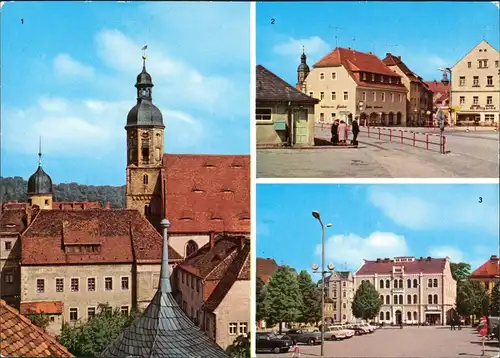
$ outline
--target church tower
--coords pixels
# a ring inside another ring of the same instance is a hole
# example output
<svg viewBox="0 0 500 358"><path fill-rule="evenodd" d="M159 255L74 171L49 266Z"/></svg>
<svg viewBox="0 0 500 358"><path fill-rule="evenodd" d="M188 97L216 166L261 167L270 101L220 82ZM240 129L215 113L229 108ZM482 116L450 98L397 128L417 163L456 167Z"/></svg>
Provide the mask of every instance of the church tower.
<svg viewBox="0 0 500 358"><path fill-rule="evenodd" d="M303 52L301 56L301 62L297 70L298 75L297 76L298 80L296 86L297 89L305 93L306 92L306 88L305 83L307 77L310 72L310 68L307 64L307 57L304 50L304 46L303 48Z"/></svg>
<svg viewBox="0 0 500 358"><path fill-rule="evenodd" d="M39 147L39 154L38 152L39 159L38 168L34 174L29 177L28 181L27 192L28 198L28 202L30 206L37 205L40 209L47 210L51 210L53 201L53 192L52 181L49 175L45 173L42 167L41 139L40 138Z"/></svg>
<svg viewBox="0 0 500 358"><path fill-rule="evenodd" d="M137 104L129 111L125 128L127 136L127 166L126 205L127 209L136 209L155 225L162 216L161 174L162 160L164 149L164 126L161 112L152 102L152 91L153 85L151 76L146 70L146 58L144 54L142 72L138 75L135 86L137 90Z"/></svg>

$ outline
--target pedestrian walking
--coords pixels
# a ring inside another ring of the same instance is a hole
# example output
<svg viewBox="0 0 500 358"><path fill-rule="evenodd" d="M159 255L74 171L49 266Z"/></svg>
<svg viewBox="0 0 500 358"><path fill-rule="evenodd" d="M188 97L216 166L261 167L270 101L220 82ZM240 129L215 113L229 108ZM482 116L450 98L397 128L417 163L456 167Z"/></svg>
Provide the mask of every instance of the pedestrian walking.
<svg viewBox="0 0 500 358"><path fill-rule="evenodd" d="M359 127L359 125L356 118L355 118L352 123L352 128L353 138L351 144L356 145L358 145L357 138L358 135L360 130Z"/></svg>
<svg viewBox="0 0 500 358"><path fill-rule="evenodd" d="M462 330L461 329L462 322L460 318L457 320L457 321L458 330Z"/></svg>
<svg viewBox="0 0 500 358"><path fill-rule="evenodd" d="M344 144L346 143L347 137L347 127L346 123L342 120L341 119L339 126L338 124L338 129L337 131L338 135L338 139L339 143Z"/></svg>
<svg viewBox="0 0 500 358"><path fill-rule="evenodd" d="M332 137L331 139L332 145L337 145L338 143L338 129L339 123L338 119L336 120L334 120L331 127L331 131Z"/></svg>
<svg viewBox="0 0 500 358"><path fill-rule="evenodd" d="M455 320L456 319L452 318L450 324L450 330L455 330Z"/></svg>

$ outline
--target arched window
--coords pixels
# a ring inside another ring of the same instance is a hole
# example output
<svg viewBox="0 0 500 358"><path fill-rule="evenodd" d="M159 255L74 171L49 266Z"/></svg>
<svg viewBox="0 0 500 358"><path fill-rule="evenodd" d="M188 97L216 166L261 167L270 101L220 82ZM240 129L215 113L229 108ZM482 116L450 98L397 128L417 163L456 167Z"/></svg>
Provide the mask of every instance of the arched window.
<svg viewBox="0 0 500 358"><path fill-rule="evenodd" d="M384 280L380 280L380 288L383 289L384 287Z"/></svg>
<svg viewBox="0 0 500 358"><path fill-rule="evenodd" d="M386 288L390 288L390 280L386 280L386 285L385 286Z"/></svg>
<svg viewBox="0 0 500 358"><path fill-rule="evenodd" d="M413 295L413 304L418 304L418 297L415 293L415 295Z"/></svg>
<svg viewBox="0 0 500 358"><path fill-rule="evenodd" d="M410 321L412 320L412 317L411 312L407 312L407 320Z"/></svg>
<svg viewBox="0 0 500 358"><path fill-rule="evenodd" d="M432 286L432 279L428 279L428 287L431 288Z"/></svg>
<svg viewBox="0 0 500 358"><path fill-rule="evenodd" d="M394 298L394 304L398 304L399 300L398 302L398 295L395 295Z"/></svg>
<svg viewBox="0 0 500 358"><path fill-rule="evenodd" d="M380 295L380 300L383 305L384 303L384 296L382 295Z"/></svg>
<svg viewBox="0 0 500 358"><path fill-rule="evenodd" d="M417 288L418 286L418 281L419 280L415 279L413 281L413 288Z"/></svg>
<svg viewBox="0 0 500 358"><path fill-rule="evenodd" d="M143 184L148 184L148 179L149 179L147 174L144 174L143 177Z"/></svg>
<svg viewBox="0 0 500 358"><path fill-rule="evenodd" d="M407 281L407 288L411 288L411 281L409 278Z"/></svg>
<svg viewBox="0 0 500 358"><path fill-rule="evenodd" d="M435 293L433 303L436 304L438 304L438 295L436 294Z"/></svg>
<svg viewBox="0 0 500 358"><path fill-rule="evenodd" d="M411 304L412 303L412 299L411 295L407 295L407 304Z"/></svg>
<svg viewBox="0 0 500 358"><path fill-rule="evenodd" d="M404 304L404 296L403 295L399 295L399 304Z"/></svg>
<svg viewBox="0 0 500 358"><path fill-rule="evenodd" d="M380 312L380 320L383 321L384 319L384 312Z"/></svg>
<svg viewBox="0 0 500 358"><path fill-rule="evenodd" d="M198 250L198 245L192 240L190 240L186 245L186 252L185 256L187 257Z"/></svg>
<svg viewBox="0 0 500 358"><path fill-rule="evenodd" d="M389 321L390 319L390 312L388 312L390 311L386 312L386 320Z"/></svg>
<svg viewBox="0 0 500 358"><path fill-rule="evenodd" d="M433 282L433 287L436 287L434 288L438 287L438 279L434 279Z"/></svg>
<svg viewBox="0 0 500 358"><path fill-rule="evenodd" d="M432 296L430 293L428 296L428 304L432 304Z"/></svg>
<svg viewBox="0 0 500 358"><path fill-rule="evenodd" d="M390 304L390 295L386 295L386 304Z"/></svg>
<svg viewBox="0 0 500 358"><path fill-rule="evenodd" d="M402 289L403 289L403 281L401 278L399 281L399 288Z"/></svg>
<svg viewBox="0 0 500 358"><path fill-rule="evenodd" d="M397 290L398 286L398 281L396 278L394 281L394 288L396 288Z"/></svg>
<svg viewBox="0 0 500 358"><path fill-rule="evenodd" d="M415 311L413 313L413 319L416 321L418 321L418 313L419 312Z"/></svg>

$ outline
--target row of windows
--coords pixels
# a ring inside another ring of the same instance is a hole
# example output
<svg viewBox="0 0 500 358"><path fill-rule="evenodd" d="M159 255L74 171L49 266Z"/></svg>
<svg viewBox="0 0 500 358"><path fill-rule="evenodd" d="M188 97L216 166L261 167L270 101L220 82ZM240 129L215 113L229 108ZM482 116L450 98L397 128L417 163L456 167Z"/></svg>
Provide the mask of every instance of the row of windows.
<svg viewBox="0 0 500 358"><path fill-rule="evenodd" d="M362 73L362 79L363 81L367 81L369 76L372 82L374 82L377 80L381 82L381 83L385 83L387 79L387 83L392 84L390 83L399 84L401 83L401 79L396 77L391 76L377 75L373 73L367 74L369 73ZM326 77L325 73L321 72L320 74L319 72L319 80L324 81ZM332 72L331 75L331 80L337 80L337 76L336 72Z"/></svg>
<svg viewBox="0 0 500 358"><path fill-rule="evenodd" d="M229 326L229 335L246 335L248 332L248 322L230 322L228 328Z"/></svg>
<svg viewBox="0 0 500 358"><path fill-rule="evenodd" d="M418 304L418 297L415 293L412 297L412 295L407 295L407 297L406 304ZM395 305L400 304L404 304L404 296L402 295L394 295L393 300L393 301ZM438 295L436 294L433 295L429 294L428 297L428 304L438 304ZM384 301L384 296L380 294L380 300L382 304L386 304L387 305L391 304L390 295L386 295Z"/></svg>
<svg viewBox="0 0 500 358"><path fill-rule="evenodd" d="M406 288L418 288L419 284L417 279L407 279L406 282ZM438 286L438 279L428 279L427 283L427 287L430 288L437 288ZM379 288L383 289L384 287L387 288L391 288L390 281L391 280L382 280L382 278L379 282ZM397 288L402 289L403 287L403 279L395 279L393 282L393 288ZM369 280L365 280L368 281L369 283Z"/></svg>
<svg viewBox="0 0 500 358"><path fill-rule="evenodd" d="M199 293L201 288L201 280L185 271L181 270L179 271L178 280L179 280L187 287L189 287L194 290L195 288L197 293Z"/></svg>
<svg viewBox="0 0 500 358"><path fill-rule="evenodd" d="M487 76L486 79L486 86L491 87L495 86L494 85L493 80L493 76ZM479 76L473 76L473 82L472 87L480 87L480 85ZM464 76L460 76L459 79L459 86L462 87L466 86L466 77Z"/></svg>
<svg viewBox="0 0 500 358"><path fill-rule="evenodd" d="M487 96L486 99L486 105L491 106L493 106L493 97L491 96ZM473 95L472 100L473 105L480 105L479 100L479 96L474 96ZM466 97L465 96L461 96L460 95L459 100L460 105L464 105L466 101Z"/></svg>
<svg viewBox="0 0 500 358"><path fill-rule="evenodd" d="M391 314L388 310L384 315L384 312L380 312L379 317L380 320L384 320L384 316L386 321L390 321L391 319ZM418 319L418 313L419 312L415 311L413 313L413 320L417 321ZM407 320L410 321L412 320L412 314L411 312L407 312Z"/></svg>
<svg viewBox="0 0 500 358"><path fill-rule="evenodd" d="M477 68L482 68L480 69L488 68L488 60L486 59L479 59ZM497 59L495 62L495 67L498 68L499 66L499 62ZM472 63L470 60L468 63L468 68L472 68ZM485 50L484 50L485 52L487 51Z"/></svg>
<svg viewBox="0 0 500 358"><path fill-rule="evenodd" d="M69 288L71 292L80 292L80 278L71 278L70 281L70 288ZM97 281L97 277L88 277L87 280L87 291L92 292L96 291ZM65 292L65 278L55 278L55 288L56 292ZM36 279L36 289L37 293L44 293L46 289L46 279ZM104 277L104 291L113 291L113 277ZM121 279L121 290L129 290L129 277L124 275Z"/></svg>
<svg viewBox="0 0 500 358"><path fill-rule="evenodd" d="M348 92L343 91L343 98L344 102L349 100L349 96ZM337 93L335 92L331 92L331 100L336 102L337 98ZM371 98L373 102L377 102L377 92L372 92L372 94ZM386 94L385 92L381 92L381 101L384 102L386 101ZM367 101L367 94L366 92L362 92L362 101ZM325 92L320 92L319 97L320 100L324 100L325 96ZM390 93L390 102L395 102L395 100L394 93ZM403 98L402 94L398 94L398 102L403 102ZM314 92L309 92L309 97L314 97Z"/></svg>
<svg viewBox="0 0 500 358"><path fill-rule="evenodd" d="M348 102L349 98L348 92L344 91L343 94L343 100ZM331 92L331 99L332 101L336 101L337 100L337 96L336 92ZM324 100L324 92L320 92L320 100ZM310 97L314 97L314 92L310 91L309 94Z"/></svg>
<svg viewBox="0 0 500 358"><path fill-rule="evenodd" d="M331 292L333 292L333 298L336 298L337 296L337 290L335 289ZM345 291L342 292L342 297L346 298L347 294L347 292Z"/></svg>
<svg viewBox="0 0 500 358"><path fill-rule="evenodd" d="M71 322L75 322L79 320L82 316L79 316L79 309L74 307L70 307L69 310L69 318ZM89 319L93 318L96 314L97 307L88 307L87 310L87 319ZM121 313L124 314L128 315L129 311L129 307L127 306L121 306L120 309ZM112 311L112 307L108 306L105 310Z"/></svg>

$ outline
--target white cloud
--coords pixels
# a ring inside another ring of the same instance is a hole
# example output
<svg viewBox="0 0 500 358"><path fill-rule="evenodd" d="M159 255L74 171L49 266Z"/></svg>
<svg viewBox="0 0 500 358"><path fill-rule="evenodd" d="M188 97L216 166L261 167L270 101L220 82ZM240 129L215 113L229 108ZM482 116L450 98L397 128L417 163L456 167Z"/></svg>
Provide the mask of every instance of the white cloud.
<svg viewBox="0 0 500 358"><path fill-rule="evenodd" d="M273 51L278 54L289 56L287 55L299 56L302 52L302 46L304 46L305 51L307 55L318 56L322 56L327 54L330 49L328 44L319 37L317 36L312 36L308 38L300 39L289 38L288 41L278 44L273 47Z"/></svg>
<svg viewBox="0 0 500 358"><path fill-rule="evenodd" d="M498 191L492 190L486 186L479 192L463 189L458 193L459 187L447 187L443 186L427 191L424 185L418 190L405 192L404 190L393 186L378 186L369 188L368 194L370 202L379 209L389 218L400 226L415 230L431 230L439 228L458 228L477 229L491 233L498 234L499 221L498 212ZM488 198L488 202L477 203L480 195ZM446 194L446 190L454 191ZM470 208L474 203L474 209Z"/></svg>
<svg viewBox="0 0 500 358"><path fill-rule="evenodd" d="M336 235L327 239L325 245L325 258L327 262L332 262L338 267L345 263L352 268L357 268L363 263L363 259L371 259L400 256L404 256L410 254L404 237L390 232L375 232L364 238L356 234L342 235ZM315 252L316 256L321 257L321 245L317 245Z"/></svg>
<svg viewBox="0 0 500 358"><path fill-rule="evenodd" d="M132 101L122 101L108 102L92 100L68 100L60 98L49 98L45 97L36 104L23 110L5 110L5 117L9 119L4 122L5 132L10 134L4 137L5 145L9 147L14 147L27 154L37 153L37 141L32 139L42 136L44 153L66 156L99 157L118 148L122 148L125 137L124 126L126 115L133 105ZM166 141L171 143L178 148L187 148L199 142L204 135L202 123L188 114L180 111L162 110L166 127Z"/></svg>
<svg viewBox="0 0 500 358"><path fill-rule="evenodd" d="M429 251L430 256L436 258L440 258L449 257L452 262L463 262L464 260L464 254L459 248L451 246L436 246L430 248Z"/></svg>
<svg viewBox="0 0 500 358"><path fill-rule="evenodd" d="M89 77L94 76L94 69L91 67L83 64L74 59L70 55L62 53L56 56L53 61L53 67L55 74L62 77L66 76Z"/></svg>

